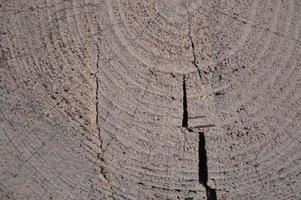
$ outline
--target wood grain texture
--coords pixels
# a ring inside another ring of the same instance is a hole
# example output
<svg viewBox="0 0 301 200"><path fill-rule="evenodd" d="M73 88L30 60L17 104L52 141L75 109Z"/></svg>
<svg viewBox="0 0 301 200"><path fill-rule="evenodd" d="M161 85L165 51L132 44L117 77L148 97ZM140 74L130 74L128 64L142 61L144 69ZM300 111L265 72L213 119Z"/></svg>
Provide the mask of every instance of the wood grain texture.
<svg viewBox="0 0 301 200"><path fill-rule="evenodd" d="M76 199L183 199L188 200L215 199L300 199L301 193L301 132L301 71L301 0L85 0L0 0L0 199L78 200Z"/></svg>

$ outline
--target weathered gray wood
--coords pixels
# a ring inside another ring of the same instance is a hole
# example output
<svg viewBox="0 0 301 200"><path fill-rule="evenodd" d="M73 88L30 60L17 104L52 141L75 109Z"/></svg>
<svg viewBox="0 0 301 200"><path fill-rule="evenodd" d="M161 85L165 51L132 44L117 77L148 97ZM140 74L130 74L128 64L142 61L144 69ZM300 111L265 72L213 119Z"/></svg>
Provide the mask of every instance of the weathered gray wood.
<svg viewBox="0 0 301 200"><path fill-rule="evenodd" d="M166 1L144 0L0 0L0 199L68 199L216 199L233 199L299 199L301 195L300 161L301 157L300 133L301 83L301 38L300 34L301 16L301 0L172 0Z"/></svg>

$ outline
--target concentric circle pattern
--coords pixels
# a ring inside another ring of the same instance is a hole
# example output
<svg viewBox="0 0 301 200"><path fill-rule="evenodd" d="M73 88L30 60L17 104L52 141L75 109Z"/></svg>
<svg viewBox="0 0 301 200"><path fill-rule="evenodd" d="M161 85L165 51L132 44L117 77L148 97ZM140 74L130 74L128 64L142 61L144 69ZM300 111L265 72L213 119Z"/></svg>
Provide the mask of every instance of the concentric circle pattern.
<svg viewBox="0 0 301 200"><path fill-rule="evenodd" d="M6 200L25 199L53 200L102 199L215 199L208 195L208 187L216 193L216 199L300 199L301 195L301 109L301 0L87 0L0 0L0 199ZM204 135L205 148L201 147L200 135Z"/></svg>

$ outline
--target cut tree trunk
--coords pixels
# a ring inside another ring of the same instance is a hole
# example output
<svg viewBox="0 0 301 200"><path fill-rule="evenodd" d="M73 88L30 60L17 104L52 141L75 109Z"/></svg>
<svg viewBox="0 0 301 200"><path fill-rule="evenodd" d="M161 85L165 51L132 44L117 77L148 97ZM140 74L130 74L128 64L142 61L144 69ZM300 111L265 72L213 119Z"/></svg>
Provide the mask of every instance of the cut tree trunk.
<svg viewBox="0 0 301 200"><path fill-rule="evenodd" d="M0 0L0 199L74 200L81 199L184 199L189 200L206 199L210 200L233 199L300 199L301 195L301 35L301 0L295 0L210 0L25 0Z"/></svg>

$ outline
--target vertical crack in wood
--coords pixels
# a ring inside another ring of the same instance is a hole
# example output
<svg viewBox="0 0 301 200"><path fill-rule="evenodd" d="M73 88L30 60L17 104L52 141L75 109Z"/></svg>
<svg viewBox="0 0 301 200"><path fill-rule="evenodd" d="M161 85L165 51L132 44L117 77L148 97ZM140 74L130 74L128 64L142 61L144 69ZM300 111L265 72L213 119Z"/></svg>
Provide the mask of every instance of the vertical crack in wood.
<svg viewBox="0 0 301 200"><path fill-rule="evenodd" d="M191 49L193 57L193 60L190 62L196 67L200 80L201 78L201 82L202 80L201 72L197 64L197 60L195 50L195 45L193 39L191 35L191 14L188 9L186 2L186 0L185 0L185 4L187 16L188 24L188 37L191 45Z"/></svg>
<svg viewBox="0 0 301 200"><path fill-rule="evenodd" d="M208 180L208 172L207 159L206 144L205 137L203 132L199 132L199 143L198 141L199 147L198 151L199 155L199 165L198 163L199 169L199 182L206 188L206 192L207 200L217 200L216 192L215 189L210 188L207 184Z"/></svg>
<svg viewBox="0 0 301 200"><path fill-rule="evenodd" d="M211 188L208 186L206 186L206 190L207 200L217 200L216 190Z"/></svg>
<svg viewBox="0 0 301 200"><path fill-rule="evenodd" d="M185 75L183 75L183 85L182 83L183 91L183 114L182 123L182 127L187 128L188 128L188 117L187 102L186 84Z"/></svg>
<svg viewBox="0 0 301 200"><path fill-rule="evenodd" d="M107 182L107 184L112 193L113 191L110 179L107 174L105 165L107 165L103 156L104 152L103 146L101 138L101 127L98 125L100 124L99 121L100 116L99 115L99 95L98 97L99 91L99 78L97 74L100 70L100 58L101 52L99 46L95 40L94 39L97 49L97 54L96 67L96 71L94 74L90 74L93 75L95 78L95 83L96 87L95 92L95 124L98 138L100 145L99 147L102 153L98 154L98 158L102 163L102 165L100 167L100 172L103 176L103 177ZM109 194L110 198L112 198L112 195L114 194Z"/></svg>
<svg viewBox="0 0 301 200"><path fill-rule="evenodd" d="M203 132L200 132L199 135L198 147L199 159L199 164L198 162L199 170L199 182L205 186L207 183L208 179L208 175L207 158L205 146L205 137Z"/></svg>
<svg viewBox="0 0 301 200"><path fill-rule="evenodd" d="M100 145L101 150L102 148L102 144L100 132L99 121L99 101L98 97L99 87L99 79L97 75L95 75L96 85L96 92L95 97L96 103L95 101L96 107L96 120L95 118L96 123L96 127L98 134ZM99 71L99 67L100 51L98 47L97 49L97 59L96 68L97 72Z"/></svg>
<svg viewBox="0 0 301 200"><path fill-rule="evenodd" d="M205 136L203 132L199 132L198 150L199 160L198 166L199 182L201 184L205 187L206 191L207 200L217 200L216 192L215 189L210 188L207 184L208 180L208 174L207 157ZM188 108L187 95L186 82L186 78L184 74L183 76L183 81L182 85L183 93L183 112L182 123L182 127L188 130L188 132L195 132L189 128L188 125Z"/></svg>

